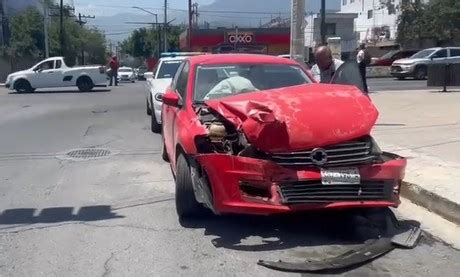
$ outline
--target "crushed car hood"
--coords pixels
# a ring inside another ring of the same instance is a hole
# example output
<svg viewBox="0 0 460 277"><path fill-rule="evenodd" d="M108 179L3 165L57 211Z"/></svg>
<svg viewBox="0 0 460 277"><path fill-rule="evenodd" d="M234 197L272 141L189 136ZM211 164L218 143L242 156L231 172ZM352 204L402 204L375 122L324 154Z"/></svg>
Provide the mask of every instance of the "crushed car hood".
<svg viewBox="0 0 460 277"><path fill-rule="evenodd" d="M322 84L310 84L299 86L247 93L206 101L207 106L222 116L245 134L249 142L259 149L269 153L303 150L333 144L350 140L370 134L371 129L375 123L378 116L378 112L367 96L354 86Z"/></svg>

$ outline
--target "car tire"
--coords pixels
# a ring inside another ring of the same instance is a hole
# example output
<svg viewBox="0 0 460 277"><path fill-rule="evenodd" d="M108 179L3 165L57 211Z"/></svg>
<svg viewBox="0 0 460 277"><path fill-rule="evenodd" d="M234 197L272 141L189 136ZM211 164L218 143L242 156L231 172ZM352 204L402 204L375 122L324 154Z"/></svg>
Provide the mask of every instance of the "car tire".
<svg viewBox="0 0 460 277"><path fill-rule="evenodd" d="M176 207L176 211L180 219L185 219L194 217L198 217L204 213L204 207L196 200L193 188L191 176L191 171L187 161L184 155L180 154L176 162L175 199Z"/></svg>
<svg viewBox="0 0 460 277"><path fill-rule="evenodd" d="M151 108L148 100L146 100L146 111L147 115L152 115L152 110Z"/></svg>
<svg viewBox="0 0 460 277"><path fill-rule="evenodd" d="M414 78L418 80L422 80L426 79L427 73L427 68L424 66L420 66L416 68L414 74Z"/></svg>
<svg viewBox="0 0 460 277"><path fill-rule="evenodd" d="M170 162L166 148L164 141L163 139L162 157L163 161L168 162Z"/></svg>
<svg viewBox="0 0 460 277"><path fill-rule="evenodd" d="M90 78L86 76L81 76L77 81L77 86L80 92L90 92L94 87L94 85L91 79L92 78Z"/></svg>
<svg viewBox="0 0 460 277"><path fill-rule="evenodd" d="M15 89L17 93L29 93L34 92L34 90L31 86L29 82L30 81L28 81L24 79L19 79L21 80L16 81L14 85L14 89Z"/></svg>
<svg viewBox="0 0 460 277"><path fill-rule="evenodd" d="M157 124L159 123L157 122L154 109L151 106L151 131L154 133L160 133L161 131L161 124Z"/></svg>

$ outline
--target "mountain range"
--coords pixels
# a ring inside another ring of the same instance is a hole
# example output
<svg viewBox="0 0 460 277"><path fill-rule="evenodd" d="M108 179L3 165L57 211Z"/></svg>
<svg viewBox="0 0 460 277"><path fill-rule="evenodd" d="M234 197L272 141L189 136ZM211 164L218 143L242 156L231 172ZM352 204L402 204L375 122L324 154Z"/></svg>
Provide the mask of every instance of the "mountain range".
<svg viewBox="0 0 460 277"><path fill-rule="evenodd" d="M208 5L202 5L198 6L199 20L200 25L205 21L209 23L211 28L236 26L243 27L257 27L262 23L268 22L271 18L279 16L286 18L290 18L291 0L216 0ZM128 24L125 22L153 22L153 16L146 14L145 15L136 13L125 12L110 16L100 16L88 22L104 31L109 39L114 42L120 41L128 37L131 30L145 26L150 26L147 24ZM173 24L187 24L187 12L179 9L171 9L168 13L168 19L174 19ZM321 0L306 0L306 13L316 13L320 11ZM326 0L326 10L340 10L340 0ZM162 20L161 15L158 20ZM237 11L245 11L241 13Z"/></svg>

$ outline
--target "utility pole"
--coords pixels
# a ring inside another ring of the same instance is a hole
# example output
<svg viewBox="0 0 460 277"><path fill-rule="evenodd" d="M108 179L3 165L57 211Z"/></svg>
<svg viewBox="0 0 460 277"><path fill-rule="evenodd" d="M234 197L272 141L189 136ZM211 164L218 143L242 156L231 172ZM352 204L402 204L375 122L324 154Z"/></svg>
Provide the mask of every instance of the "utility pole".
<svg viewBox="0 0 460 277"><path fill-rule="evenodd" d="M78 15L78 20L76 22L82 27L84 27L82 26L88 22L86 21L81 19L93 19L96 17L94 16L82 15L80 12ZM81 64L84 65L85 63L84 46L85 45L82 45L81 52Z"/></svg>
<svg viewBox="0 0 460 277"><path fill-rule="evenodd" d="M48 17L49 11L48 4L47 0L46 0L43 2L44 12L44 34L45 54L45 58L48 58L49 56L49 43L48 24Z"/></svg>
<svg viewBox="0 0 460 277"><path fill-rule="evenodd" d="M60 52L61 56L64 56L64 35L63 18L63 0L60 0L60 37Z"/></svg>
<svg viewBox="0 0 460 277"><path fill-rule="evenodd" d="M1 41L3 45L8 46L9 44L9 26L8 22L7 11L6 0L0 0L0 26L2 31L0 35L0 36L2 39L2 41Z"/></svg>
<svg viewBox="0 0 460 277"><path fill-rule="evenodd" d="M192 19L193 15L192 4L192 0L188 0L188 8L189 12L188 21L188 48L190 52L192 49Z"/></svg>
<svg viewBox="0 0 460 277"><path fill-rule="evenodd" d="M321 41L322 45L326 45L327 41L326 40L326 2L325 0L321 0L321 24L320 28L321 36Z"/></svg>
<svg viewBox="0 0 460 277"><path fill-rule="evenodd" d="M164 42L164 49L166 53L168 50L168 45L167 38L168 28L167 11L168 6L167 5L167 0L164 0L164 24L163 28Z"/></svg>
<svg viewBox="0 0 460 277"><path fill-rule="evenodd" d="M305 56L304 49L305 49L304 32L305 10L305 0L292 0L291 5L292 3L291 10L291 39L290 54L290 58L295 60L300 63L305 63L304 54Z"/></svg>

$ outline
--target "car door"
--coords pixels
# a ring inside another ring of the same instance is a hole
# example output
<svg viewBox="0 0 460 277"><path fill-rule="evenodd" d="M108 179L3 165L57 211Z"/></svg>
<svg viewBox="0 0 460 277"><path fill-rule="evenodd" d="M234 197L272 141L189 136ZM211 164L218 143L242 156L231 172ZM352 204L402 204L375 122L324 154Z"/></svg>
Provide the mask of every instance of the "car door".
<svg viewBox="0 0 460 277"><path fill-rule="evenodd" d="M450 52L449 57L448 59L449 63L460 63L460 48L450 48L449 50Z"/></svg>
<svg viewBox="0 0 460 277"><path fill-rule="evenodd" d="M162 120L163 136L166 149L172 159L171 161L175 167L174 156L175 158L175 144L176 146L175 137L175 122L178 112L184 107L174 107L167 105L163 105L162 116ZM174 77L172 84L168 91L169 92L178 94L179 98L181 98L181 102L184 103L184 98L186 90L189 70L189 64L185 62L182 63Z"/></svg>
<svg viewBox="0 0 460 277"><path fill-rule="evenodd" d="M447 63L448 54L447 49L441 49L432 54L430 58L431 58L433 64L442 64Z"/></svg>
<svg viewBox="0 0 460 277"><path fill-rule="evenodd" d="M30 83L33 88L42 88L47 87L47 82L48 84L47 78L50 71L53 72L54 70L54 62L53 60L49 60L43 62L39 64L32 70L35 72L28 77Z"/></svg>
<svg viewBox="0 0 460 277"><path fill-rule="evenodd" d="M48 86L51 87L59 87L63 86L64 82L63 69L62 61L58 59L59 60L55 60L54 65L54 70L49 70L47 73L48 77L47 78Z"/></svg>

